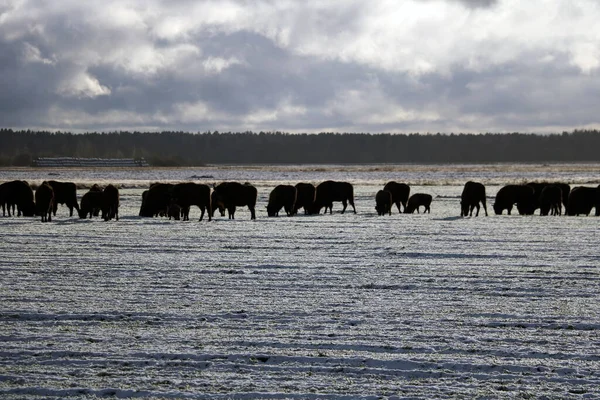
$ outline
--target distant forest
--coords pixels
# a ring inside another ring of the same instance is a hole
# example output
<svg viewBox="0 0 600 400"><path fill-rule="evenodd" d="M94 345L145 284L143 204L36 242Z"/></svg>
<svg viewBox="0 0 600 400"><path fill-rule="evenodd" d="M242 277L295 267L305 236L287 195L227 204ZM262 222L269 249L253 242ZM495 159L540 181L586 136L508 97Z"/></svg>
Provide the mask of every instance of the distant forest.
<svg viewBox="0 0 600 400"><path fill-rule="evenodd" d="M227 133L211 132L199 133L175 132L124 132L75 134L60 132L30 131L14 131L10 129L0 129L0 166L29 166L36 157L145 158L151 166L199 166L209 164L345 164L378 163L482 163L505 162L585 162L600 161L600 130L577 130L560 134L544 135L515 133L505 134L380 134L348 133L293 134L278 132L259 132Z"/></svg>

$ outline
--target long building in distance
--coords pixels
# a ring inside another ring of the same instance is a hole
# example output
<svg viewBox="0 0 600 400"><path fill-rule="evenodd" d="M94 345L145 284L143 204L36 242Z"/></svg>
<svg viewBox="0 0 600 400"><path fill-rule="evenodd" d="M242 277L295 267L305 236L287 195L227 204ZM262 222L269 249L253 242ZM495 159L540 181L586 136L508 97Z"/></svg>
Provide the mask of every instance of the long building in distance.
<svg viewBox="0 0 600 400"><path fill-rule="evenodd" d="M33 161L33 166L40 167L148 167L149 165L147 161L143 158L138 159L128 158L90 158L68 157L40 157Z"/></svg>

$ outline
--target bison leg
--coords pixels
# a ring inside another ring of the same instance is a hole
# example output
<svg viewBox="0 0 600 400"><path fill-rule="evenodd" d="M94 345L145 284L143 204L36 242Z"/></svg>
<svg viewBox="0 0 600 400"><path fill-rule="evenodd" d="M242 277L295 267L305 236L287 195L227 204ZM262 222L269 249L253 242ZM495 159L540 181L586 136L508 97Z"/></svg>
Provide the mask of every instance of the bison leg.
<svg viewBox="0 0 600 400"><path fill-rule="evenodd" d="M342 201L343 206L342 213L341 211L342 215L345 211L347 207L347 201L345 200Z"/></svg>
<svg viewBox="0 0 600 400"><path fill-rule="evenodd" d="M249 209L251 213L251 220L255 220L256 219L255 212L255 208L249 206Z"/></svg>
<svg viewBox="0 0 600 400"><path fill-rule="evenodd" d="M486 206L486 202L484 198L482 201L482 205L484 209L485 213L485 216L488 216L487 208Z"/></svg>
<svg viewBox="0 0 600 400"><path fill-rule="evenodd" d="M395 204L397 208L399 213L402 213L400 204L402 203L400 201L396 201Z"/></svg>

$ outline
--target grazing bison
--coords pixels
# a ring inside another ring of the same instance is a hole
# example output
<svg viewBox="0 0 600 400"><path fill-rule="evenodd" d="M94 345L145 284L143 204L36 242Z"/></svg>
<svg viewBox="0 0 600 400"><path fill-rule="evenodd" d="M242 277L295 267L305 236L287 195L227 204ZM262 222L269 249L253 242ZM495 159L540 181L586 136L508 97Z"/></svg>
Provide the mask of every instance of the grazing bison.
<svg viewBox="0 0 600 400"><path fill-rule="evenodd" d="M399 213L402 213L400 205L401 203L404 210L406 209L408 198L409 200L410 189L409 185L402 183L398 183L394 181L389 181L391 182L386 183L383 189L385 191L390 191L392 198L392 203L396 205Z"/></svg>
<svg viewBox="0 0 600 400"><path fill-rule="evenodd" d="M102 208L103 200L103 192L90 189L87 193L84 194L81 200L81 205L78 213L80 218L83 219L87 218L88 214L90 219L93 216L98 216Z"/></svg>
<svg viewBox="0 0 600 400"><path fill-rule="evenodd" d="M303 207L305 214L309 214L313 206L315 201L316 189L314 185L310 183L299 183L295 185L296 191L296 200L294 208L293 214L297 214L298 210Z"/></svg>
<svg viewBox="0 0 600 400"><path fill-rule="evenodd" d="M79 206L77 200L76 186L75 183L69 182L61 182L52 180L47 182L54 190L54 196L53 215L56 216L58 204L65 204L69 208L69 212L71 217L73 216L73 207L79 212Z"/></svg>
<svg viewBox="0 0 600 400"><path fill-rule="evenodd" d="M393 198L392 193L386 190L379 190L376 194L375 198L376 204L375 208L379 216L384 216L387 212L387 214L391 215L391 210L393 202Z"/></svg>
<svg viewBox="0 0 600 400"><path fill-rule="evenodd" d="M43 182L37 189L35 192L36 214L41 216L41 222L50 222L52 217L54 197L55 197L53 188L46 182Z"/></svg>
<svg viewBox="0 0 600 400"><path fill-rule="evenodd" d="M473 209L476 208L476 216L478 216L480 209L480 202L483 206L486 216L488 216L486 204L486 195L485 186L479 182L468 181L465 185L462 192L461 197L461 216L472 216Z"/></svg>
<svg viewBox="0 0 600 400"><path fill-rule="evenodd" d="M432 201L432 196L428 194L420 193L416 193L409 197L408 201L407 206L404 211L406 213L414 213L415 209L419 214L419 207L424 205L424 212L430 213L430 205Z"/></svg>
<svg viewBox="0 0 600 400"><path fill-rule="evenodd" d="M562 215L562 209L561 205L562 201L562 191L561 187L557 185L549 184L544 187L541 193L539 198L540 210L540 215L546 216L550 213L552 215Z"/></svg>
<svg viewBox="0 0 600 400"><path fill-rule="evenodd" d="M96 192L100 192L100 194L103 190L103 188L97 184L95 184L88 190L91 191ZM99 207L94 209L93 214L94 217L98 217L100 213L101 209L101 207Z"/></svg>
<svg viewBox="0 0 600 400"><path fill-rule="evenodd" d="M181 219L182 209L178 204L172 204L169 208L168 213L169 221L172 217L175 220L179 220ZM189 215L189 208L187 214Z"/></svg>
<svg viewBox="0 0 600 400"><path fill-rule="evenodd" d="M20 180L18 180L3 183L1 191L3 214L5 216L5 205L8 210L8 216L11 217L11 207L14 215L15 205L19 216L21 215L29 217L35 215L35 207L33 190L32 189L28 182Z"/></svg>
<svg viewBox="0 0 600 400"><path fill-rule="evenodd" d="M165 183L153 183L150 187L147 193L142 195L142 202L139 214L142 217L154 217L160 215L167 215L168 209L171 203L171 192L174 185Z"/></svg>
<svg viewBox="0 0 600 400"><path fill-rule="evenodd" d="M506 185L499 190L496 196L494 205L493 206L494 210L497 215L501 215L505 208L507 212L509 216L515 203L520 214L525 215L532 215L535 209L534 206L534 190L531 186L523 185Z"/></svg>
<svg viewBox="0 0 600 400"><path fill-rule="evenodd" d="M567 210L566 214L570 216L582 215L589 215L593 207L595 207L597 216L600 214L599 210L600 206L600 188L578 186L572 189L569 196Z"/></svg>
<svg viewBox="0 0 600 400"><path fill-rule="evenodd" d="M342 214L344 213L349 203L352 207L355 214L356 212L354 201L353 185L347 182L339 182L330 180L320 183L316 188L316 193L315 200L311 214L319 214L322 207L325 207L325 214L329 208L330 214L332 214L333 201L341 201L343 205Z"/></svg>
<svg viewBox="0 0 600 400"><path fill-rule="evenodd" d="M210 213L212 218L214 215L214 213L218 208L220 216L224 217L225 215L225 206L223 202L218 198L217 194L214 190L211 194L211 211Z"/></svg>
<svg viewBox="0 0 600 400"><path fill-rule="evenodd" d="M199 221L203 219L205 212L208 212L208 220L211 221L211 190L208 185L189 182L174 185L171 191L171 199L172 203L179 205L182 211L184 221L189 219L189 215L190 207L194 205L200 209L201 213Z"/></svg>
<svg viewBox="0 0 600 400"><path fill-rule="evenodd" d="M119 191L114 185L110 184L103 189L102 195L102 218L106 221L110 220L114 218L118 221L119 217L118 215L119 201Z"/></svg>
<svg viewBox="0 0 600 400"><path fill-rule="evenodd" d="M234 216L237 206L248 206L251 213L251 218L252 220L256 219L255 213L255 209L257 197L257 189L249 183L242 184L238 182L223 182L214 188L215 198L217 205L222 203L225 209L227 209L229 219L234 219ZM213 207L212 213L214 213L214 209Z"/></svg>
<svg viewBox="0 0 600 400"><path fill-rule="evenodd" d="M278 216L280 210L283 207L288 217L294 214L295 206L297 195L297 190L295 186L287 185L278 185L270 192L268 203L266 207L268 216L271 217Z"/></svg>

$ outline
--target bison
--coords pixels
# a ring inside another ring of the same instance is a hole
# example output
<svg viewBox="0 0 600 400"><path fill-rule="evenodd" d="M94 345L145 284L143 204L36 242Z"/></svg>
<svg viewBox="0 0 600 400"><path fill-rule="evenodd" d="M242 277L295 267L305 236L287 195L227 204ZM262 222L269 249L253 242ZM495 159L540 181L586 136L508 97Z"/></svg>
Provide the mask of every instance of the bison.
<svg viewBox="0 0 600 400"><path fill-rule="evenodd" d="M376 193L375 200L376 204L375 208L379 216L383 216L383 215L387 214L391 215L391 210L393 202L393 197L391 192L386 190L380 190Z"/></svg>
<svg viewBox="0 0 600 400"><path fill-rule="evenodd" d="M35 192L36 214L41 216L41 222L50 222L51 220L53 208L54 198L55 197L53 188L46 182L43 182L37 189Z"/></svg>
<svg viewBox="0 0 600 400"><path fill-rule="evenodd" d="M189 182L185 183L179 183L174 185L171 190L171 199L172 203L179 205L182 211L183 220L189 220L189 215L190 207L194 205L200 209L201 213L199 221L203 219L205 212L208 212L208 220L211 221L211 190L208 185Z"/></svg>
<svg viewBox="0 0 600 400"><path fill-rule="evenodd" d="M266 207L268 216L271 217L277 216L282 207L285 211L287 216L290 216L294 214L297 195L297 190L295 186L287 185L278 185L270 192L268 203Z"/></svg>
<svg viewBox="0 0 600 400"><path fill-rule="evenodd" d="M389 181L391 182L386 183L383 189L385 191L390 191L392 198L392 203L396 205L399 213L402 213L400 203L404 209L406 209L408 198L409 200L410 189L409 185L402 183L398 183L394 181Z"/></svg>
<svg viewBox="0 0 600 400"><path fill-rule="evenodd" d="M142 202L139 214L142 217L152 217L160 215L167 215L168 209L171 203L171 192L174 185L166 183L153 183L150 187L146 195L142 194Z"/></svg>
<svg viewBox="0 0 600 400"><path fill-rule="evenodd" d="M486 217L488 214L486 204L486 193L485 186L479 182L468 181L465 185L462 192L461 197L461 216L472 216L473 209L476 208L476 216L478 216L480 209L479 203L481 203L484 209Z"/></svg>
<svg viewBox="0 0 600 400"><path fill-rule="evenodd" d="M329 208L330 214L332 214L333 201L341 201L343 205L342 215L345 211L349 203L352 207L355 214L356 210L354 203L354 190L352 184L345 182L340 182L328 180L319 184L316 188L316 192L315 201L312 208L312 214L319 214L322 207L325 207L325 214Z"/></svg>
<svg viewBox="0 0 600 400"><path fill-rule="evenodd" d="M562 203L564 207L565 211L565 216L568 204L568 200L571 189L569 184L557 182L558 183L553 183L553 185L560 187L562 195Z"/></svg>
<svg viewBox="0 0 600 400"><path fill-rule="evenodd" d="M257 195L257 189L249 183L242 184L238 182L223 182L214 188L216 205L223 204L224 209L227 209L229 219L234 219L234 216L237 206L248 206L250 211L252 220L256 219L255 210ZM214 213L214 205L212 211L211 213Z"/></svg>
<svg viewBox="0 0 600 400"><path fill-rule="evenodd" d="M297 214L298 210L303 207L305 214L309 214L313 206L315 201L316 189L314 185L310 183L299 183L295 185L296 191L296 200L294 208L293 214Z"/></svg>
<svg viewBox="0 0 600 400"><path fill-rule="evenodd" d="M3 212L5 216L5 206L8 210L8 216L11 217L11 207L14 215L15 205L19 216L21 215L29 217L35 214L34 192L28 182L20 180L16 180L14 181L6 182L1 185L1 196Z"/></svg>
<svg viewBox="0 0 600 400"><path fill-rule="evenodd" d="M561 187L557 185L550 184L545 186L540 194L539 200L540 208L540 215L546 216L550 213L552 215L562 215L562 208L561 204L563 200Z"/></svg>
<svg viewBox="0 0 600 400"><path fill-rule="evenodd" d="M119 190L113 185L109 183L104 189L102 193L102 219L108 221L114 218L118 221L119 217L118 215L119 201Z"/></svg>
<svg viewBox="0 0 600 400"><path fill-rule="evenodd" d="M524 185L506 185L500 189L496 195L495 202L493 206L495 214L501 215L505 208L507 212L509 216L515 203L520 214L525 215L532 215L535 209L534 189L530 186Z"/></svg>
<svg viewBox="0 0 600 400"><path fill-rule="evenodd" d="M211 194L211 217L215 216L214 215L214 213L217 209L219 212L220 216L224 217L225 215L225 207L223 202L218 198L217 194L214 190Z"/></svg>
<svg viewBox="0 0 600 400"><path fill-rule="evenodd" d="M570 216L577 216L582 214L588 216L593 208L596 207L596 217L600 214L599 210L600 208L600 188L578 186L572 189L569 196L567 210L566 214Z"/></svg>
<svg viewBox="0 0 600 400"><path fill-rule="evenodd" d="M172 204L169 208L168 213L169 221L172 217L175 220L179 220L181 219L182 209L180 205L176 204ZM189 208L187 214L189 215Z"/></svg>
<svg viewBox="0 0 600 400"><path fill-rule="evenodd" d="M419 214L419 207L424 205L424 212L430 213L430 205L432 201L432 196L428 194L420 193L416 193L409 197L408 201L407 206L404 211L404 213L414 213L415 209Z"/></svg>
<svg viewBox="0 0 600 400"><path fill-rule="evenodd" d="M65 204L69 209L70 216L72 217L74 207L79 213L79 206L77 200L76 185L72 182L61 182L52 180L47 182L54 190L54 196L53 215L56 216L58 204Z"/></svg>
<svg viewBox="0 0 600 400"><path fill-rule="evenodd" d="M87 218L88 214L90 219L93 216L98 216L102 208L103 200L103 192L90 189L87 193L84 194L81 200L81 205L78 213L80 218L83 219Z"/></svg>

